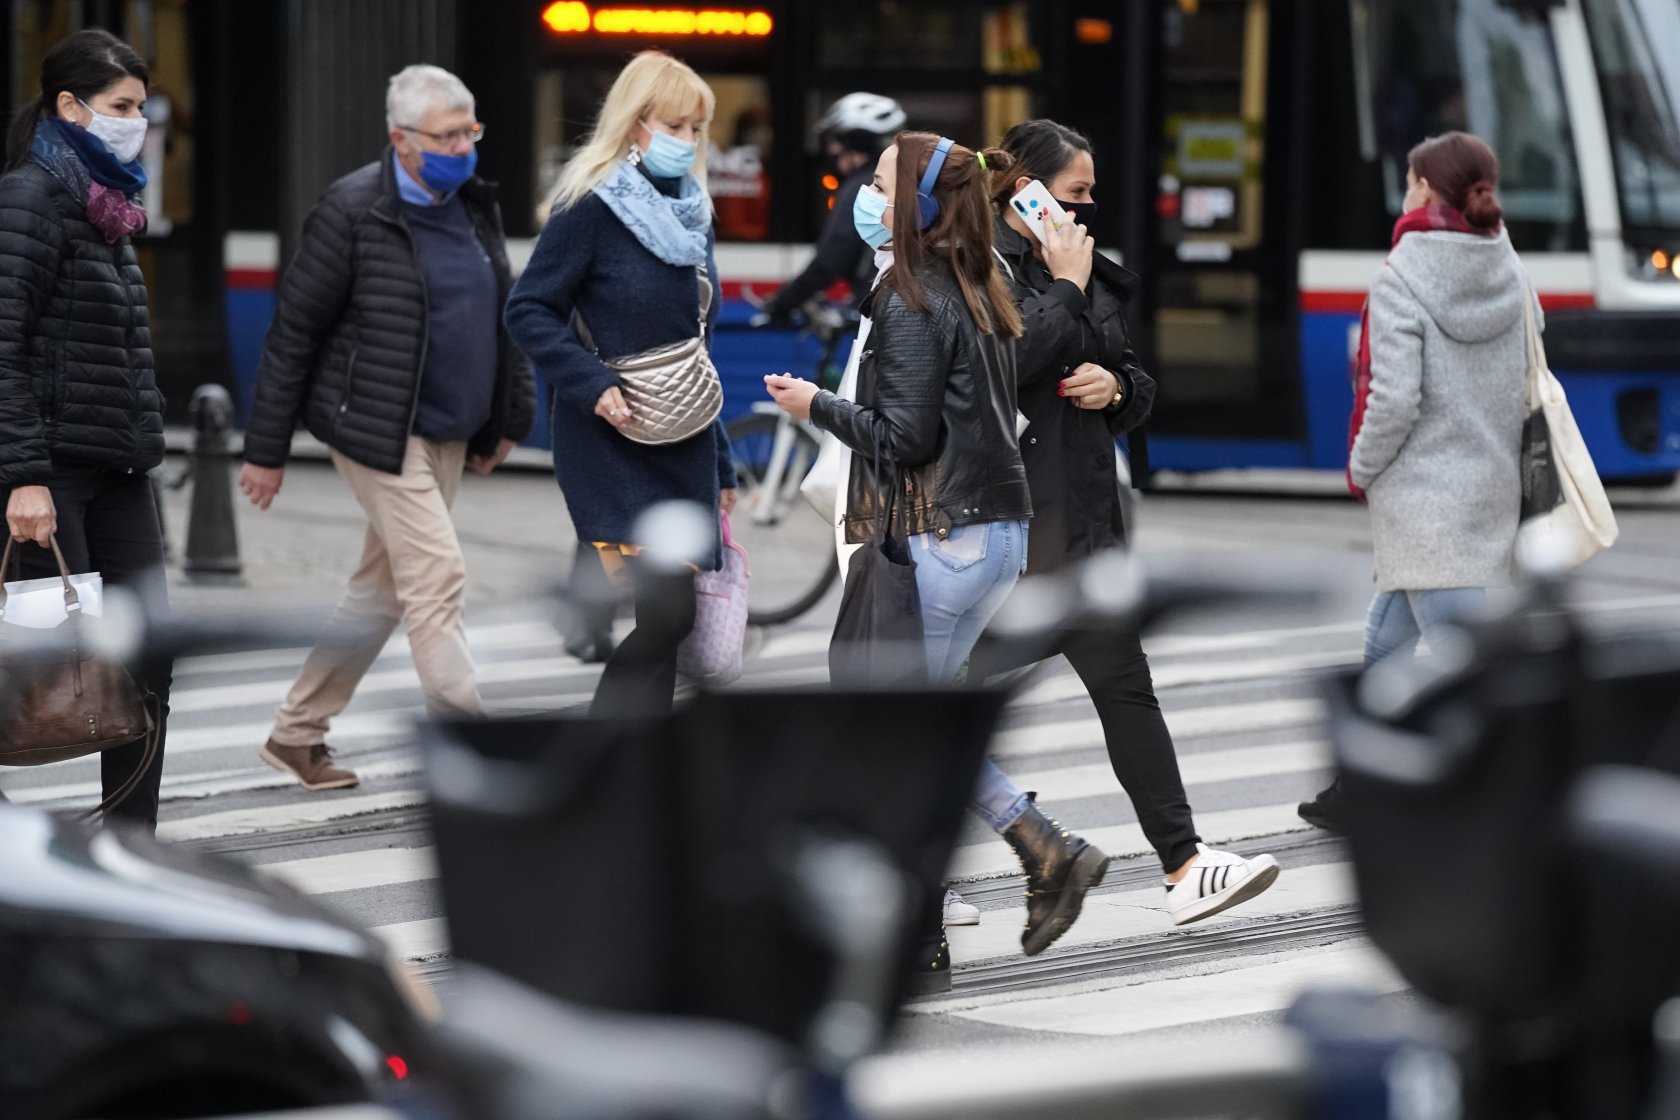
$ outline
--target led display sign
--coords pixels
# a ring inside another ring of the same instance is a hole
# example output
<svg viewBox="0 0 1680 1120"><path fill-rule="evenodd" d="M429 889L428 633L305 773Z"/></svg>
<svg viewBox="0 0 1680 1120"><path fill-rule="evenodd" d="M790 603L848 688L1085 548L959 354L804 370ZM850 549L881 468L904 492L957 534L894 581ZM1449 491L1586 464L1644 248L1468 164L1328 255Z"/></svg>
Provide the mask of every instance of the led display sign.
<svg viewBox="0 0 1680 1120"><path fill-rule="evenodd" d="M613 35L761 37L771 34L773 21L768 12L718 9L675 9L669 8L593 7L576 0L563 0L547 5L542 14L543 23L555 34L576 34L594 32Z"/></svg>

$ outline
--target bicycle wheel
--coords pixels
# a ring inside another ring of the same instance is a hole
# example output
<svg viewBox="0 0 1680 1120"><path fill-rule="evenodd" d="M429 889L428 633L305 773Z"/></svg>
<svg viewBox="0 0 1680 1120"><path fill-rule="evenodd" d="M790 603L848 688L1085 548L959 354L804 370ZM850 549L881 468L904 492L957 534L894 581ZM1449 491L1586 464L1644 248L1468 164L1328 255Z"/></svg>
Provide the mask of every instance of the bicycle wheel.
<svg viewBox="0 0 1680 1120"><path fill-rule="evenodd" d="M798 491L817 456L819 443L808 429L780 414L753 413L738 418L726 426L738 479L738 504L731 518L733 536L749 553L752 575L749 585L749 623L760 626L786 623L806 613L822 599L839 575L832 525Z"/></svg>

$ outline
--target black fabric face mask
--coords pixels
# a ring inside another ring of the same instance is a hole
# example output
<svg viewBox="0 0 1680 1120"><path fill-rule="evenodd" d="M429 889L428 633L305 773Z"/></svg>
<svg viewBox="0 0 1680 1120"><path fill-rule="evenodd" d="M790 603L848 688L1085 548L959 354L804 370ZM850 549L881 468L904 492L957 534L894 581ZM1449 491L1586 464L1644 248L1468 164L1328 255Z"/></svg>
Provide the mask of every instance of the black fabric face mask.
<svg viewBox="0 0 1680 1120"><path fill-rule="evenodd" d="M1056 199L1057 204L1077 222L1089 228L1096 216L1098 205L1093 201L1072 202Z"/></svg>

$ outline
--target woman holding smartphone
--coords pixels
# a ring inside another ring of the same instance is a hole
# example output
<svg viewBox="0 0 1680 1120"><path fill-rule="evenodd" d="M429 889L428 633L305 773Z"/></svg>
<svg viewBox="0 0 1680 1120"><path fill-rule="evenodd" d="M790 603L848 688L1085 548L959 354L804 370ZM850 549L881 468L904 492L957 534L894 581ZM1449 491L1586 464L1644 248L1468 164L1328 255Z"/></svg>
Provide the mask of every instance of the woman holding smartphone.
<svg viewBox="0 0 1680 1120"><path fill-rule="evenodd" d="M851 544L869 540L877 514L876 494L902 491L895 516L906 519L920 599L928 674L937 682L957 679L981 632L1018 580L1026 564L1030 493L1014 428L1016 408L1015 348L1022 321L992 252L992 220L985 167L977 153L931 133L905 132L881 155L871 183L859 192L853 218L862 239L877 251L891 245L893 257L865 308L873 320L869 349L860 360L856 403L786 374L765 378L771 395L785 411L833 433L853 450L845 534ZM1073 924L1086 892L1107 872L1105 853L1046 818L1028 795L988 760L974 797L974 807L1019 855L1028 878L1028 915L1022 946L1029 956L1043 951Z"/></svg>
<svg viewBox="0 0 1680 1120"><path fill-rule="evenodd" d="M998 215L995 234L999 262L1007 272L1025 331L1016 346L1021 411L1029 422L1020 443L1034 510L1028 552L1028 573L1047 573L1126 543L1114 440L1147 420L1156 388L1130 348L1122 309L1137 286L1137 277L1096 252L1086 227L1094 214L1095 169L1090 141L1075 130L1042 118L1017 125L1006 135L991 171L991 193ZM1133 631L1071 636L1060 649L1087 688L1102 723L1111 764L1166 872L1168 912L1175 925L1200 920L1256 896L1275 881L1279 867L1269 854L1248 859L1201 845L1138 634ZM1023 192L1053 199L1070 219L1054 229L1045 205L1023 207L1040 216L1037 229L1013 202Z"/></svg>
<svg viewBox="0 0 1680 1120"><path fill-rule="evenodd" d="M695 598L691 572L668 572L643 559L636 524L652 506L676 500L727 512L734 506L736 481L727 437L719 420L678 442L641 443L624 434L634 418L614 364L701 336L707 345L718 308L712 213L703 160L714 93L691 68L662 51L645 51L633 57L610 88L591 136L563 171L550 199L550 212L528 266L509 296L505 317L510 337L548 377L554 392L553 419L555 470L580 542L591 543L608 579L634 587L636 629L608 656L593 704L596 713L643 716L671 711L678 647L694 626ZM710 567L722 563L715 543Z"/></svg>

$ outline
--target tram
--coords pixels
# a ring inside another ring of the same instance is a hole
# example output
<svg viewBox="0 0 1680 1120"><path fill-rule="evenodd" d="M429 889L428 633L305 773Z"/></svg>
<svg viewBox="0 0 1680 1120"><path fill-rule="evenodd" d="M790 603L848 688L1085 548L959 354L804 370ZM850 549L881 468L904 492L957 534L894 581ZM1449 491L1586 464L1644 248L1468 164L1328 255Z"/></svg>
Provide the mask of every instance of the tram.
<svg viewBox="0 0 1680 1120"><path fill-rule="evenodd" d="M1507 226L1543 300L1548 353L1602 474L1621 481L1669 480L1680 470L1680 51L1680 0L859 0L843 5L784 0L714 0L656 5L509 0L473 6L409 0L430 13L438 55L473 87L487 128L480 169L497 181L517 263L536 235L534 205L584 131L605 88L631 50L658 45L693 63L718 93L709 164L718 217L725 310L716 350L731 413L760 400L763 372L810 370L816 346L789 333L748 329L748 292L769 292L801 268L832 200L811 126L832 99L858 88L894 95L914 126L990 143L1018 120L1044 114L1084 130L1097 146L1097 243L1144 277L1130 317L1139 352L1161 385L1144 470L1190 471L1259 467L1339 470L1345 462L1350 364L1364 292L1382 263L1404 188L1405 152L1425 135L1461 128L1486 138L1500 155ZM285 232L331 175L323 165L307 183L288 169L319 156L324 128L345 128L345 105L376 104L402 43L328 42L321 50L359 51L352 66L275 56L302 50L289 34L316 7L334 13L390 9L365 0L246 0L231 31L238 65L222 65L229 96L252 74L338 82L317 99L331 114L287 124L278 153L230 126L221 163L200 177L241 187L220 210L217 252L233 384L247 391L270 313ZM375 155L383 137L377 119L338 144L336 173ZM208 0L150 0L139 8L233 11ZM222 101L201 88L200 112Z"/></svg>

